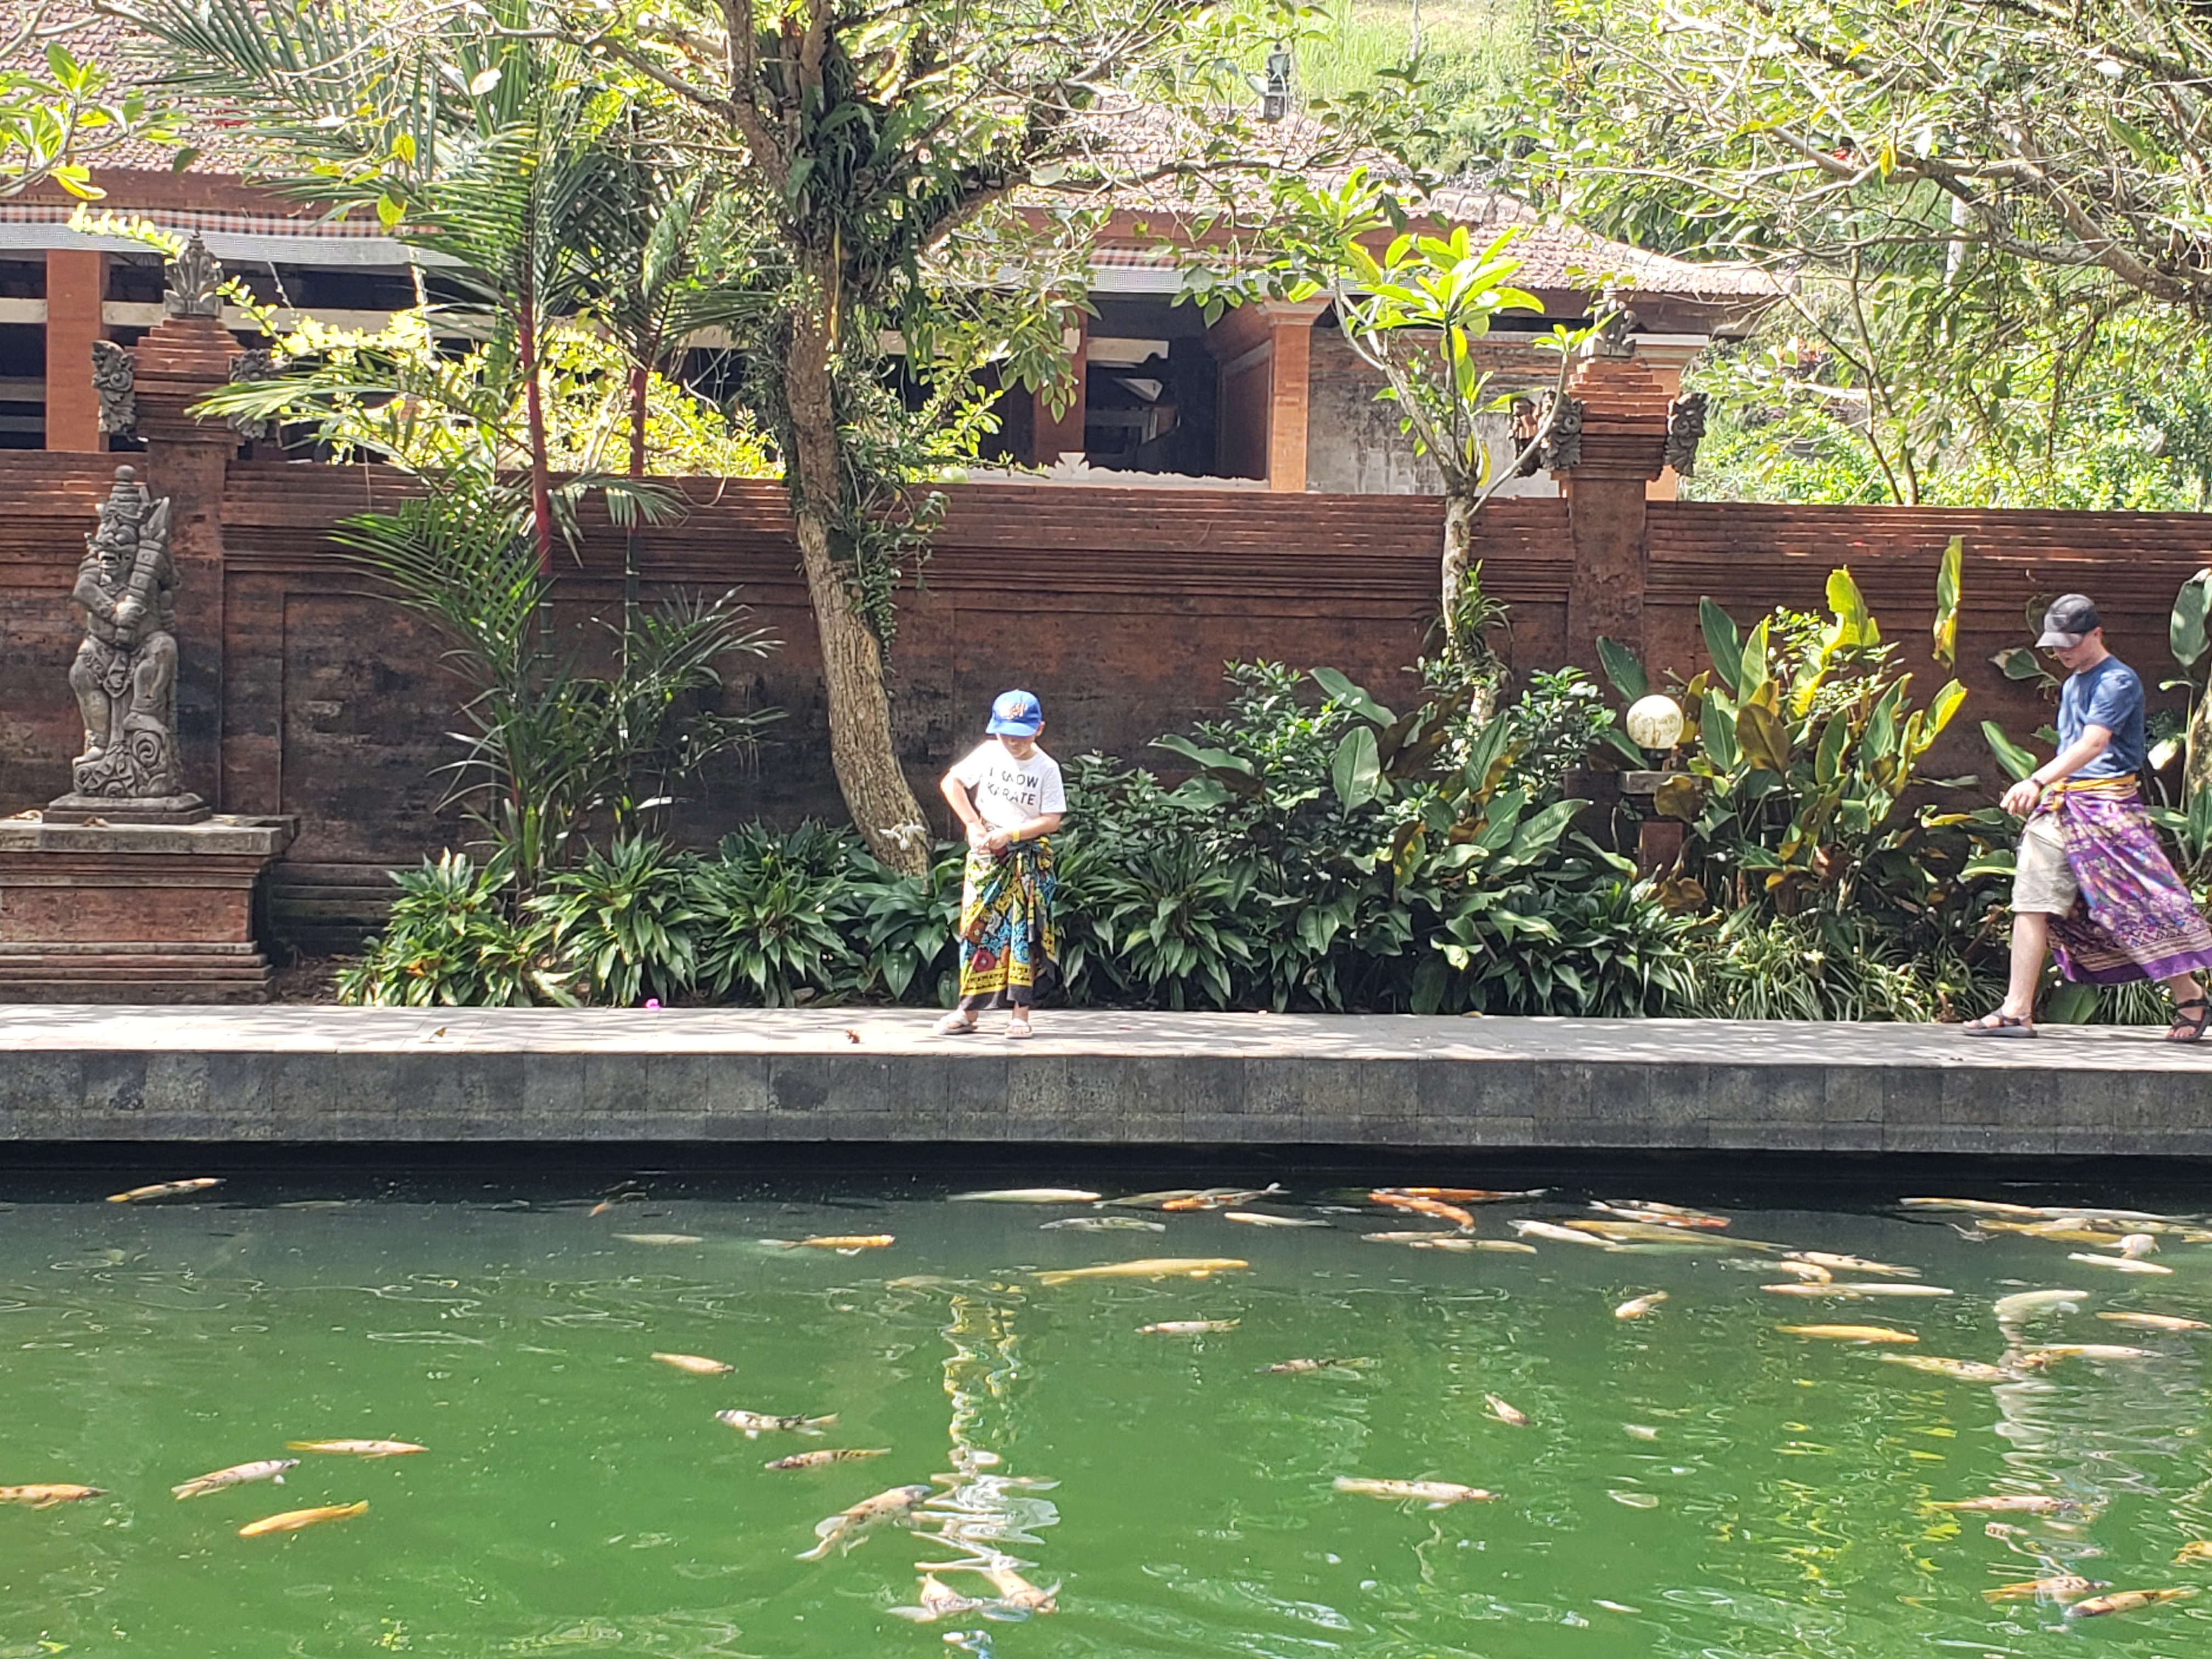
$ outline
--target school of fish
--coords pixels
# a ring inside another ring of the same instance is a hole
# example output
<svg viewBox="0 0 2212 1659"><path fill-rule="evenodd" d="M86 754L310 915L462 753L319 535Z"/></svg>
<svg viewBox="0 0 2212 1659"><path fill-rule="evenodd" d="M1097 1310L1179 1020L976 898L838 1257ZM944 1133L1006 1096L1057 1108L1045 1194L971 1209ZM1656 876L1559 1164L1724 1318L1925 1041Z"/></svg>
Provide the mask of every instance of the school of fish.
<svg viewBox="0 0 2212 1659"><path fill-rule="evenodd" d="M1366 1231L1365 1239L1427 1250L1540 1254L1546 1244L1631 1254L1729 1253L1721 1266L1772 1269L1784 1278L1757 1287L1769 1295L1815 1299L1941 1301L1957 1292L1921 1282L1916 1267L1737 1237L1727 1216L1632 1197L1590 1200L1592 1214L1508 1217L1509 1238L1481 1238L1475 1206L1539 1201L1545 1189L1376 1186L1364 1194L1369 1211L1444 1224L1443 1228ZM924 1623L972 1613L1013 1618L1056 1611L1060 1586L1032 1583L1017 1559L960 1534L957 1522L932 1510L933 1485L911 1481L866 1496L821 1520L799 1561L826 1562L887 1528L938 1533L967 1554L962 1560L921 1563L916 1604L891 1611ZM1905 1198L1899 1210L1948 1218L1967 1237L2002 1233L2051 1246L2082 1245L2063 1259L2123 1274L2173 1278L2160 1243L2212 1243L2212 1226L2148 1212L1959 1198ZM2002 1349L1990 1360L1893 1351L1871 1356L1885 1364L1948 1380L2002 1388L2026 1386L2061 1362L2130 1365L2161 1362L2166 1351L2128 1344L2027 1340L2025 1329L2078 1316L2094 1297L2078 1290L2030 1288L1995 1297L1990 1304ZM1042 1231L1099 1234L1224 1224L1282 1231L1334 1229L1328 1217L1246 1207L1266 1200L1293 1207L1282 1187L1176 1188L1111 1198L1080 1187L1030 1187L959 1193L953 1202L1151 1210L1176 1223L1097 1212L1043 1222ZM2197 1595L2193 1584L2121 1589L2074 1572L2052 1571L1982 1591L1988 1603L2049 1602L2069 1621L2142 1612ZM1031 1270L1043 1290L1101 1281L1204 1280L1252 1270L1249 1259L1222 1255L1161 1255ZM2094 1521L2101 1505L2092 1498L2045 1492L2013 1491L1927 1500L1931 1514L2028 1516L2062 1528ZM1336 1474L1334 1491L1433 1510L1497 1498L1495 1492L1443 1479ZM280 1486L302 1462L296 1455L233 1463L173 1486L176 1500L198 1499L264 1481ZM714 1419L753 1440L769 1432L823 1437L840 1417L723 1407ZM283 1535L366 1515L362 1499L281 1511L238 1526L241 1539ZM1780 1334L1870 1347L1915 1347L1921 1335L1881 1324L1778 1324ZM379 1437L287 1440L290 1452L375 1461L426 1453L419 1443ZM2212 1333L2212 1322L2145 1309L2100 1309L2098 1321L2176 1339ZM0 1486L0 1503L41 1510L107 1497L91 1485L51 1483ZM774 1458L762 1467L773 1471L815 1470L894 1455L890 1447L832 1447ZM831 1233L770 1243L849 1255L896 1246L890 1233ZM112 1194L109 1203L129 1204L189 1197L222 1184L219 1176L159 1182ZM1164 1318L1134 1328L1141 1336L1223 1335L1240 1329L1241 1317ZM1258 1365L1263 1376L1359 1373L1373 1363L1358 1358L1298 1357ZM705 1354L654 1350L649 1360L696 1379L726 1378L738 1367ZM1611 1308L1617 1321L1643 1321L1671 1299L1668 1290L1633 1293ZM1531 1429L1532 1418L1496 1393L1481 1394L1484 1413L1510 1428ZM705 1244L703 1234L616 1233L617 1241L658 1247ZM1990 1521L1988 1534L2034 1555L2035 1534L2009 1522ZM2212 1564L2212 1539L2184 1544L2172 1565ZM887 1283L923 1290L953 1282L916 1274ZM590 1212L596 1216L641 1194L617 1191ZM947 1573L980 1579L975 1594L946 1583ZM1656 1429L1626 1425L1636 1438L1656 1439ZM997 1461L978 1453L968 1476Z"/></svg>

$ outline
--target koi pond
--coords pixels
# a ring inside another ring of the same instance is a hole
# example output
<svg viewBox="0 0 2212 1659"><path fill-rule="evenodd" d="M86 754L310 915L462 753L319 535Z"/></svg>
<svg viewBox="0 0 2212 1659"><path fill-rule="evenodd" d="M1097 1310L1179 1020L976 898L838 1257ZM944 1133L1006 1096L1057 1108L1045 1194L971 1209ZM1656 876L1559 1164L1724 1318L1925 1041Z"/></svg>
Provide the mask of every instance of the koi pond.
<svg viewBox="0 0 2212 1659"><path fill-rule="evenodd" d="M1966 1181L1963 1190L1792 1186L1766 1170L1502 1177L1462 1158L1352 1177L1207 1165L1110 1179L1072 1154L1065 1166L942 1174L738 1176L635 1169L629 1148L567 1172L504 1167L486 1151L465 1175L393 1176L265 1159L219 1183L106 1201L118 1190L224 1175L222 1158L111 1150L100 1168L15 1161L0 1176L0 1655L1482 1656L1483 1659L1916 1659L2102 1651L2156 1659L2212 1651L2212 1225L2171 1194Z"/></svg>

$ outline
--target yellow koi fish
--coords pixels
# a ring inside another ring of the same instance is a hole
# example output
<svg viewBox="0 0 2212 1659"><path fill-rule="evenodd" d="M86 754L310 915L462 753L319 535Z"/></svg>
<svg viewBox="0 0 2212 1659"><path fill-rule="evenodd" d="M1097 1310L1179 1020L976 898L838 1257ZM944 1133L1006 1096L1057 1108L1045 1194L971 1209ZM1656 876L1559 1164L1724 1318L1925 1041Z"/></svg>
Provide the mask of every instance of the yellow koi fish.
<svg viewBox="0 0 2212 1659"><path fill-rule="evenodd" d="M1668 1293L1662 1291L1628 1299L1618 1305L1613 1311L1613 1316L1619 1320L1639 1319L1668 1299Z"/></svg>
<svg viewBox="0 0 2212 1659"><path fill-rule="evenodd" d="M1783 1332L1804 1337L1873 1344L1916 1345L1920 1340L1917 1335L1888 1328L1868 1325L1842 1324L1815 1324L1812 1325L1784 1325L1778 1328Z"/></svg>
<svg viewBox="0 0 2212 1659"><path fill-rule="evenodd" d="M2096 1316L2100 1320L2133 1328L2176 1333L2212 1331L2212 1323L2176 1316L2124 1312L2100 1312Z"/></svg>
<svg viewBox="0 0 2212 1659"><path fill-rule="evenodd" d="M2171 1601L2193 1597L2200 1592L2193 1586L2118 1592L2080 1601L2067 1608L2064 1616L2069 1619L2093 1617L2129 1612Z"/></svg>
<svg viewBox="0 0 2212 1659"><path fill-rule="evenodd" d="M418 1444L384 1440L342 1438L319 1441L289 1441L288 1449L325 1454L353 1455L373 1458L423 1453L428 1449Z"/></svg>
<svg viewBox="0 0 2212 1659"><path fill-rule="evenodd" d="M727 1363L699 1355L655 1352L649 1356L652 1359L692 1375L702 1376L718 1376L732 1373L735 1368Z"/></svg>
<svg viewBox="0 0 2212 1659"><path fill-rule="evenodd" d="M13 1486L0 1486L0 1504L21 1504L34 1509L45 1509L66 1502L80 1501L106 1495L104 1490L75 1484L35 1484Z"/></svg>
<svg viewBox="0 0 2212 1659"><path fill-rule="evenodd" d="M153 1200L198 1193L222 1184L222 1178L201 1177L143 1186L110 1195L106 1201L112 1203L130 1203Z"/></svg>
<svg viewBox="0 0 2212 1659"><path fill-rule="evenodd" d="M1181 1276L1200 1279L1220 1273L1246 1269L1250 1264L1245 1260L1232 1258L1147 1258L1083 1268L1042 1272L1036 1276L1042 1285L1056 1285L1080 1280L1124 1279L1155 1279Z"/></svg>
<svg viewBox="0 0 2212 1659"><path fill-rule="evenodd" d="M240 1528L238 1535L245 1539L293 1532L319 1524L354 1517L366 1512L369 1505L366 1500L349 1504L323 1506L283 1512L254 1521Z"/></svg>

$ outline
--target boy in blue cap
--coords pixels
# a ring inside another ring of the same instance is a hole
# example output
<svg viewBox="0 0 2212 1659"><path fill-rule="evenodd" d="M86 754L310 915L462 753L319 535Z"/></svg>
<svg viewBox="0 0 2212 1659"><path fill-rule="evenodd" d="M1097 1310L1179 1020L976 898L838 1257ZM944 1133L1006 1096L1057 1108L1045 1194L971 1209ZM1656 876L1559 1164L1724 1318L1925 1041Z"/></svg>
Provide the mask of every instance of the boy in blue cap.
<svg viewBox="0 0 2212 1659"><path fill-rule="evenodd" d="M1001 694L994 703L986 740L948 772L939 785L945 799L965 826L969 845L959 921L960 1003L935 1029L943 1035L975 1031L980 1009L1002 1006L1010 1009L1006 1036L1021 1040L1033 1036L1030 1017L1038 989L1057 974L1058 939L1054 911L1055 884L1049 836L1060 828L1066 805L1060 769L1036 743L1045 724L1037 697L1018 689Z"/></svg>

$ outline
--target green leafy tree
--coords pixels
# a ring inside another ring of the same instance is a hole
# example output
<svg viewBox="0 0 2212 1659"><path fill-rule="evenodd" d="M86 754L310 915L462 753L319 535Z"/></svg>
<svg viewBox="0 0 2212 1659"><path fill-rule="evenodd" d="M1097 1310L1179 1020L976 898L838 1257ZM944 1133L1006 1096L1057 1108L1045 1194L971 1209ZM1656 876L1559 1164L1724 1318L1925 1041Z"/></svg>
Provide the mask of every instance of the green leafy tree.
<svg viewBox="0 0 2212 1659"><path fill-rule="evenodd" d="M1499 314L1543 310L1541 301L1511 282L1523 263L1511 252L1517 228L1479 244L1462 225L1438 235L1412 228L1382 238L1407 213L1396 195L1358 167L1338 185L1316 187L1292 179L1282 185L1283 220L1270 234L1273 258L1253 269L1228 271L1204 290L1209 309L1264 289L1301 299L1326 295L1346 343L1384 382L1376 396L1396 405L1403 434L1437 467L1444 486L1445 517L1438 593L1448 659L1486 669L1480 635L1486 611L1470 602L1475 519L1482 507L1511 479L1537 459L1563 410L1575 349L1591 331L1558 325L1539 343L1556 353L1558 366L1553 391L1507 455L1493 454L1483 419L1505 411L1525 381L1494 393L1498 373L1480 362L1480 347Z"/></svg>
<svg viewBox="0 0 2212 1659"><path fill-rule="evenodd" d="M176 137L174 119L140 87L118 88L110 72L80 58L70 50L69 37L88 21L79 15L52 18L48 5L16 7L14 20L0 25L0 199L15 197L48 181L80 199L97 199L106 193L94 182L93 167L104 152L134 139L164 144Z"/></svg>
<svg viewBox="0 0 2212 1659"><path fill-rule="evenodd" d="M2185 379L2156 395L2156 365L2187 357L2212 302L2212 185L2200 165L2212 21L2200 8L2099 0L2072 7L1979 0L1946 9L1899 7L1871 0L1694 0L1652 13L1608 0L1565 0L1559 13L1563 51L1520 184L1570 217L1646 246L1763 260L1788 278L1774 340L1799 336L1826 357L1826 407L1797 402L1794 456L1856 443L1895 501L2009 499L2097 505L2191 505L2203 467L2201 398ZM1805 482L1850 491L1850 468Z"/></svg>
<svg viewBox="0 0 2212 1659"><path fill-rule="evenodd" d="M1007 381L1040 385L1055 404L1076 394L1057 340L1084 301L1080 260L1110 185L1139 179L1214 192L1276 161L1234 110L1210 99L1212 71L1273 21L1274 7L1138 0L1107 13L1072 0L677 0L647 10L607 0L566 0L544 8L544 25L657 91L677 141L707 157L755 214L778 297L743 333L754 405L778 441L824 663L833 763L854 820L877 853L910 874L927 869L931 838L893 745L884 665L896 582L928 528L930 505L913 488L945 453L944 433L974 430L973 370L990 362ZM890 332L903 343L906 374L927 392L918 414L886 398L879 339Z"/></svg>

